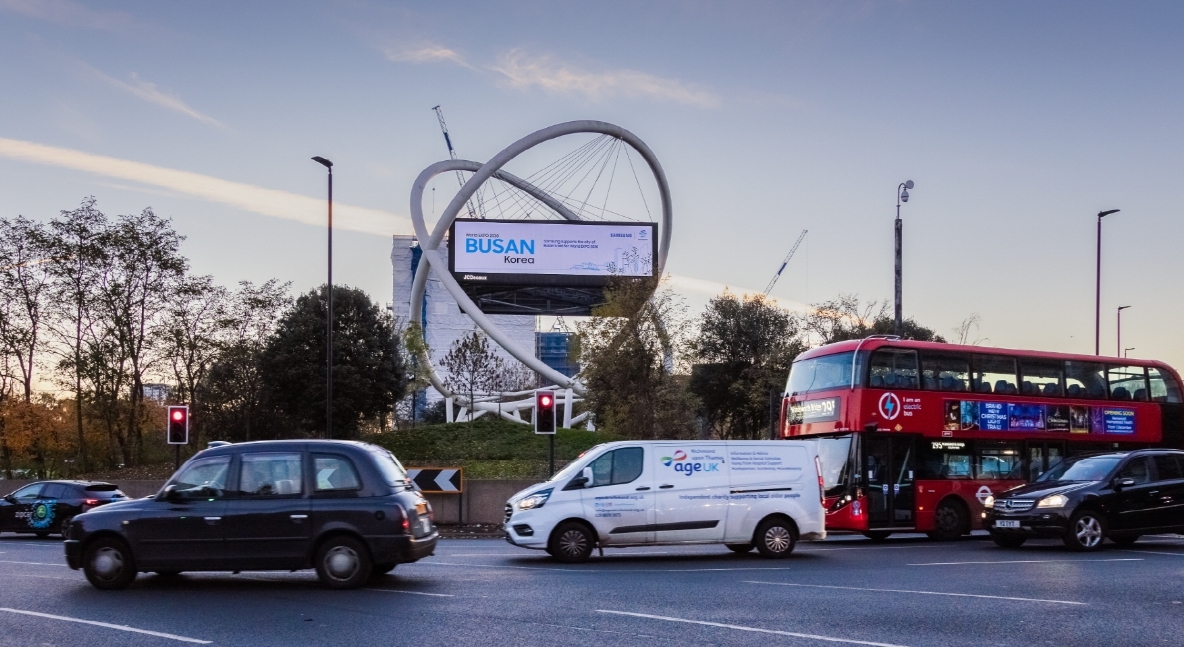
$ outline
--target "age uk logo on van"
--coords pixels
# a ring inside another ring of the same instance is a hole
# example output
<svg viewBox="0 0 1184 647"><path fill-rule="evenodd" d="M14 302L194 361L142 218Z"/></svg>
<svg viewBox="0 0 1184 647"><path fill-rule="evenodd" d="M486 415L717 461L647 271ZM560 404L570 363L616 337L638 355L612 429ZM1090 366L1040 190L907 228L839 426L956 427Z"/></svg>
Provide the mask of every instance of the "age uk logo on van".
<svg viewBox="0 0 1184 647"><path fill-rule="evenodd" d="M687 476L691 476L697 472L719 472L719 462L709 462L689 460L686 452L679 450L675 450L673 457L665 456L661 459L664 466L673 467L674 471L679 472Z"/></svg>

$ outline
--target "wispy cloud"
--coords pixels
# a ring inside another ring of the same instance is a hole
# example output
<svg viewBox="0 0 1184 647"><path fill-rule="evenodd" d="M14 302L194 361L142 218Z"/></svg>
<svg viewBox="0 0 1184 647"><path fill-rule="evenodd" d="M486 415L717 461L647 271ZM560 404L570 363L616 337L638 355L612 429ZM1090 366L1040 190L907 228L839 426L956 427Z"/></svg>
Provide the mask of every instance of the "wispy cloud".
<svg viewBox="0 0 1184 647"><path fill-rule="evenodd" d="M198 111L187 104L176 94L159 88L156 84L143 80L134 72L129 75L130 82L123 81L110 76L80 61L73 62L92 77L148 102L184 115L201 122L220 128L225 129L224 125L216 119Z"/></svg>
<svg viewBox="0 0 1184 647"><path fill-rule="evenodd" d="M388 47L383 49L384 54L391 62L402 62L422 64L427 63L450 62L467 68L474 69L459 52L449 48L433 44L425 44L416 46L402 47Z"/></svg>
<svg viewBox="0 0 1184 647"><path fill-rule="evenodd" d="M104 177L135 182L226 205L252 213L324 227L325 203L323 198L317 198L230 181L199 174L25 141L0 138L0 157L80 171ZM408 216L384 211L334 203L335 227L366 233L382 235L410 232L412 228Z"/></svg>
<svg viewBox="0 0 1184 647"><path fill-rule="evenodd" d="M516 88L538 87L552 93L582 94L594 100L603 100L614 96L639 97L709 108L719 106L719 98L714 94L698 86L673 79L664 78L636 70L622 69L594 72L582 70L549 56L531 56L521 49L514 49L502 55L490 69L502 75L509 86Z"/></svg>
<svg viewBox="0 0 1184 647"><path fill-rule="evenodd" d="M96 10L71 0L0 0L0 10L18 14L30 18L62 26L127 33L134 31L145 31L147 27L126 13Z"/></svg>
<svg viewBox="0 0 1184 647"><path fill-rule="evenodd" d="M669 286L678 293L697 295L704 297L711 298L728 291L739 296L753 296L764 293L759 290L721 283L682 275L668 274ZM812 312L813 308L809 305L794 301L772 297L766 297L766 300L788 310L801 313Z"/></svg>

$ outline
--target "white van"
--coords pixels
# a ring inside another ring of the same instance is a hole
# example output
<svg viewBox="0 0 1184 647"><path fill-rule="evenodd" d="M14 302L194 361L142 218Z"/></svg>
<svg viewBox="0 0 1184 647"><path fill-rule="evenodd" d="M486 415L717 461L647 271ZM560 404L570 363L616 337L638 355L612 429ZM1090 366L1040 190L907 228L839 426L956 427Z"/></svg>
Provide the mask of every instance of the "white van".
<svg viewBox="0 0 1184 647"><path fill-rule="evenodd" d="M507 541L521 547L544 550L562 562L586 561L594 547L695 543L722 543L737 553L756 549L765 557L784 557L791 553L797 540L825 539L820 469L815 441L639 441L608 443L594 447L544 483L526 489L513 496L506 505L505 527Z"/></svg>

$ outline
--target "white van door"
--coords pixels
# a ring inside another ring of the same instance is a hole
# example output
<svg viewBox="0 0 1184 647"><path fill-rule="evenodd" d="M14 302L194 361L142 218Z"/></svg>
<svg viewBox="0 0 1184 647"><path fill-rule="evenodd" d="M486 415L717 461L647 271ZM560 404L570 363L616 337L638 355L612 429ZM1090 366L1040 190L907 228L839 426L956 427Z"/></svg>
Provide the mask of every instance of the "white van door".
<svg viewBox="0 0 1184 647"><path fill-rule="evenodd" d="M728 464L724 456L726 447L724 443L664 443L655 446L652 461L657 489L655 524L656 542L700 542L723 541L729 499Z"/></svg>
<svg viewBox="0 0 1184 647"><path fill-rule="evenodd" d="M727 536L731 541L746 541L751 537L756 525L765 515L774 510L785 512L805 510L819 506L813 459L802 443L786 441L759 442L749 441L733 441L728 443L730 490L731 495Z"/></svg>
<svg viewBox="0 0 1184 647"><path fill-rule="evenodd" d="M592 483L581 494L586 516L593 525L604 545L617 545L649 543L655 539L653 529L655 505L653 485L653 469L648 467L646 453L653 451L652 447L620 447L604 453L590 463L593 475Z"/></svg>

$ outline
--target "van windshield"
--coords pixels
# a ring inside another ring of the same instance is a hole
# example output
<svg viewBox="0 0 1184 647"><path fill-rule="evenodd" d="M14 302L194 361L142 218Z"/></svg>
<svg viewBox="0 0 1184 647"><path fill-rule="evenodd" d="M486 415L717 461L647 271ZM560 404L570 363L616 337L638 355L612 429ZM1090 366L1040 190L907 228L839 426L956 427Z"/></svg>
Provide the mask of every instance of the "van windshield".
<svg viewBox="0 0 1184 647"><path fill-rule="evenodd" d="M585 464L584 458L595 451L600 445L598 445L580 454L580 456L570 462L561 470L549 479L548 482L556 482L565 480L574 476L580 466Z"/></svg>

